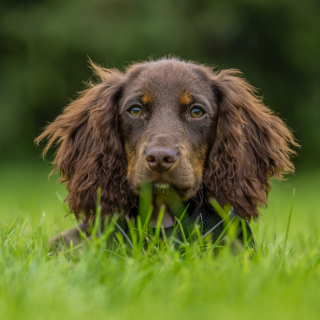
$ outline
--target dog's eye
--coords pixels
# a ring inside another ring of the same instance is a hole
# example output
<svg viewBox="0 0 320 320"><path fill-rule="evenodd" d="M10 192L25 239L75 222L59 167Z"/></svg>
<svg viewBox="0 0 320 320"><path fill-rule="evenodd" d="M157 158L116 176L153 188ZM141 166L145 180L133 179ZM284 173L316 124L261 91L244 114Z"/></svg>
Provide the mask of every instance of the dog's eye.
<svg viewBox="0 0 320 320"><path fill-rule="evenodd" d="M141 107L139 106L135 106L133 107L128 111L133 115L136 116L142 115L143 111Z"/></svg>
<svg viewBox="0 0 320 320"><path fill-rule="evenodd" d="M193 107L190 112L190 114L193 118L197 118L201 117L204 113L201 109L197 107Z"/></svg>

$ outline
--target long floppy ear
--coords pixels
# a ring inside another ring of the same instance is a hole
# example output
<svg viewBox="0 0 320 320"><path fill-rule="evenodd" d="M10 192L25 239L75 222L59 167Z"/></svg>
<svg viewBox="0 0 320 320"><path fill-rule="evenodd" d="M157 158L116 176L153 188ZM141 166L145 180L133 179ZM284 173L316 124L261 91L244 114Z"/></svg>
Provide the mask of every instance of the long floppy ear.
<svg viewBox="0 0 320 320"><path fill-rule="evenodd" d="M78 98L65 108L62 114L57 117L55 121L48 125L43 133L36 139L36 144L45 138L49 139L43 154L44 156L52 146L56 144L58 149L54 161L54 170L60 170L59 182L65 182L69 194L65 200L69 203L70 211L74 213L77 219L87 222L94 217L96 208L97 188L102 187L101 197L102 215L111 214L115 212L122 213L130 209L132 199L126 180L126 161L118 130L118 111L117 104L124 82L124 75L116 70L110 70L102 68L91 63L95 73L101 78L101 82L97 84L90 83L88 89L83 91Z"/></svg>
<svg viewBox="0 0 320 320"><path fill-rule="evenodd" d="M295 168L289 158L296 153L291 149L291 145L298 146L294 139L292 134L281 119L274 115L272 111L263 105L262 101L255 94L255 89L240 77L241 73L236 70L223 70L212 76L213 89L217 97L218 109L218 124L214 144L208 156L204 179L208 197L213 197L222 205L229 202L237 213L249 221L253 218L257 218L259 214L258 207L266 205L269 191L271 187L270 178L282 179L282 174L293 172Z"/></svg>

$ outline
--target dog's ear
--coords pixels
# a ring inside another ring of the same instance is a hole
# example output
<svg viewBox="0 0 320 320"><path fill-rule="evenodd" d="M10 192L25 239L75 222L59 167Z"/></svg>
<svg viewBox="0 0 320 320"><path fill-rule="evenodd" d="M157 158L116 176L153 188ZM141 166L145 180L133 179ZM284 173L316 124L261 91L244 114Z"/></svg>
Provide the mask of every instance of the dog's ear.
<svg viewBox="0 0 320 320"><path fill-rule="evenodd" d="M70 210L77 218L86 222L93 218L96 208L97 190L101 186L101 203L103 215L127 211L131 204L130 193L126 181L126 163L124 151L121 143L118 126L118 101L124 86L124 75L116 70L110 70L102 68L92 63L93 70L102 80L97 84L90 83L88 89L82 92L78 98L65 108L62 114L57 117L55 121L48 125L43 133L36 139L36 144L45 138L49 139L43 154L45 155L51 146L57 144L57 151L54 162L55 169L60 170L60 182L65 182L69 194L66 199L69 204Z"/></svg>
<svg viewBox="0 0 320 320"><path fill-rule="evenodd" d="M212 86L214 93L217 98L218 110L218 123L214 143L208 156L206 168L204 175L204 181L209 197L213 197L222 205L229 202L238 214L248 220L259 217L258 207L266 205L271 185L269 179L273 177L282 180L282 174L293 172L294 168L290 158L295 153L290 146L298 146L294 139L292 134L281 119L274 115L272 111L266 107L256 95L253 87L240 77L240 72L236 70L223 70L211 76Z"/></svg>

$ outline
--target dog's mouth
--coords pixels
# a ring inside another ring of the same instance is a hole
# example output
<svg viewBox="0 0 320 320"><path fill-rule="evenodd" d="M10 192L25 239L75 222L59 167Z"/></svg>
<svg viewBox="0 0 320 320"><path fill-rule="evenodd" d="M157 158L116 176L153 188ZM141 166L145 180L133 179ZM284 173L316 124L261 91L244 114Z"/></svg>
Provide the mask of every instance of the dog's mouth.
<svg viewBox="0 0 320 320"><path fill-rule="evenodd" d="M153 188L153 193L156 194L166 194L171 193L174 189L172 185L172 184L164 182L156 182L152 184Z"/></svg>
<svg viewBox="0 0 320 320"><path fill-rule="evenodd" d="M190 188L183 189L171 183L163 181L157 181L152 183L153 194L156 195L169 196L173 194L177 195L181 200L185 200L190 197L189 194L193 194L195 189L188 189Z"/></svg>

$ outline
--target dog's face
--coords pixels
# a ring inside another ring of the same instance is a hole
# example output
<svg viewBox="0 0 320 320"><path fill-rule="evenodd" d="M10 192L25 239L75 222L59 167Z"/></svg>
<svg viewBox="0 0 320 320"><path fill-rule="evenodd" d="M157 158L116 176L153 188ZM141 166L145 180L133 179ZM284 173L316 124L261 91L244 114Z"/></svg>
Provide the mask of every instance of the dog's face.
<svg viewBox="0 0 320 320"><path fill-rule="evenodd" d="M196 70L195 66L175 61L161 61L156 63L152 63L137 71L126 81L122 96L119 102L120 128L127 161L127 179L131 189L138 195L142 183L152 183L154 192L165 192L173 188L183 201L195 196L201 185L207 153L214 138L217 116L217 107L216 98L209 81Z"/></svg>
<svg viewBox="0 0 320 320"><path fill-rule="evenodd" d="M55 168L60 170L60 181L65 182L69 193L67 200L71 211L80 219L88 221L94 217L96 208L97 190L101 188L102 215L120 212L127 215L137 203L140 187L145 183L152 183L155 194L175 190L183 202L193 197L203 188L201 195L208 199L213 197L222 205L229 202L237 213L248 220L259 215L258 207L266 203L272 177L281 179L283 173L292 172L294 168L289 156L295 153L290 146L296 145L292 134L285 124L268 109L254 93L254 89L242 78L237 70L223 70L218 73L207 67L174 59L163 59L133 65L124 73L114 70L108 70L92 64L94 71L102 79L98 84L92 84L56 118L36 140L49 139L44 155L53 144L58 143L58 151L55 158Z"/></svg>

